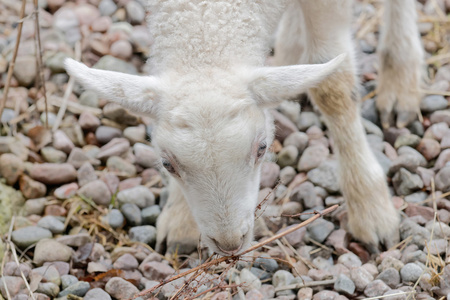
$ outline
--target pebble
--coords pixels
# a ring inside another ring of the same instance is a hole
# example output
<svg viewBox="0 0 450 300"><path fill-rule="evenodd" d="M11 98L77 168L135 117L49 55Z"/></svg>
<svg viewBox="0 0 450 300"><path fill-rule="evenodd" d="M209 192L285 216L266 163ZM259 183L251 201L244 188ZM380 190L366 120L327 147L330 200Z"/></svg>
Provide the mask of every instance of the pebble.
<svg viewBox="0 0 450 300"><path fill-rule="evenodd" d="M283 148L278 154L277 162L280 167L283 168L287 166L291 166L296 164L298 155L298 150L295 146L291 145L288 145Z"/></svg>
<svg viewBox="0 0 450 300"><path fill-rule="evenodd" d="M286 137L286 138L283 143L283 146L286 147L291 145L296 147L299 153L301 153L305 150L308 145L308 141L309 139L306 133L302 132L293 132L293 133Z"/></svg>
<svg viewBox="0 0 450 300"><path fill-rule="evenodd" d="M55 189L54 193L53 193L55 197L61 200L69 199L70 198L74 196L79 188L78 184L74 182L72 183L66 184L61 186L56 189Z"/></svg>
<svg viewBox="0 0 450 300"><path fill-rule="evenodd" d="M79 186L82 187L98 179L98 178L93 167L89 162L85 162L78 170L77 173L77 177ZM108 188L109 190L109 185Z"/></svg>
<svg viewBox="0 0 450 300"><path fill-rule="evenodd" d="M254 289L258 290L262 286L261 282L250 270L246 269L242 269L240 275L240 279L244 292L247 292Z"/></svg>
<svg viewBox="0 0 450 300"><path fill-rule="evenodd" d="M372 297L381 296L391 288L384 282L380 280L374 280L374 281L368 284L364 291L364 294L368 297Z"/></svg>
<svg viewBox="0 0 450 300"><path fill-rule="evenodd" d="M12 240L18 247L22 249L26 248L31 245L36 243L41 240L47 238L52 238L52 232L47 229L35 226L31 226L22 228L12 231Z"/></svg>
<svg viewBox="0 0 450 300"><path fill-rule="evenodd" d="M24 170L24 165L21 159L16 156L13 154L9 153L5 153L0 156L0 176L1 176L6 179L7 184L12 185L14 185L17 181Z"/></svg>
<svg viewBox="0 0 450 300"><path fill-rule="evenodd" d="M50 282L39 282L37 287L36 292L44 294L52 298L56 298L60 291L60 290L59 286L54 283Z"/></svg>
<svg viewBox="0 0 450 300"><path fill-rule="evenodd" d="M67 154L64 152L56 149L52 147L45 147L40 150L41 154L45 161L51 163L61 163L65 162L67 158Z"/></svg>
<svg viewBox="0 0 450 300"><path fill-rule="evenodd" d="M87 233L77 233L79 234L75 234L65 235L57 238L57 241L66 245L73 247L79 247L83 246L88 243L91 242L91 236Z"/></svg>
<svg viewBox="0 0 450 300"><path fill-rule="evenodd" d="M331 193L336 193L339 191L338 172L338 165L337 161L330 160L322 163L319 167L312 170L307 173L309 180L316 185L322 187Z"/></svg>
<svg viewBox="0 0 450 300"><path fill-rule="evenodd" d="M334 229L335 227L333 223L324 219L319 219L307 226L307 229L312 239L322 244Z"/></svg>
<svg viewBox="0 0 450 300"><path fill-rule="evenodd" d="M304 171L308 171L312 169L316 168L320 165L328 158L329 154L329 149L320 144L318 145L307 147L300 158L297 168L300 172Z"/></svg>
<svg viewBox="0 0 450 300"><path fill-rule="evenodd" d="M65 228L64 223L62 222L57 218L53 216L45 216L39 220L37 224L40 227L45 228L49 230L54 234L59 234L64 232Z"/></svg>
<svg viewBox="0 0 450 300"><path fill-rule="evenodd" d="M89 290L84 297L83 300L111 300L111 296L101 288L95 288L90 290Z"/></svg>
<svg viewBox="0 0 450 300"><path fill-rule="evenodd" d="M305 111L300 113L300 116L297 121L297 126L299 130L304 131L313 126L315 126L322 127L322 123L320 121L319 117L313 112L309 112Z"/></svg>
<svg viewBox="0 0 450 300"><path fill-rule="evenodd" d="M76 283L79 281L78 278L72 275L70 275L66 274L68 275L62 275L61 278L61 286L63 290Z"/></svg>
<svg viewBox="0 0 450 300"><path fill-rule="evenodd" d="M141 213L142 219L142 223L148 225L155 225L158 218L161 212L159 205L153 205L142 209Z"/></svg>
<svg viewBox="0 0 450 300"><path fill-rule="evenodd" d="M101 125L100 121L96 116L91 113L87 111L83 111L85 112L82 112L78 119L78 122L80 126L83 130L90 131L94 131Z"/></svg>
<svg viewBox="0 0 450 300"><path fill-rule="evenodd" d="M417 150L429 161L435 158L439 155L441 151L441 147L439 143L435 140L427 138L423 138L417 146Z"/></svg>
<svg viewBox="0 0 450 300"><path fill-rule="evenodd" d="M99 161L95 161L86 154L82 149L78 148L74 148L70 153L69 158L68 156L67 163L68 163L72 165L77 169L79 169L84 163L94 161L94 164L99 165L100 163Z"/></svg>
<svg viewBox="0 0 450 300"><path fill-rule="evenodd" d="M143 22L145 17L145 13L144 9L140 3L136 1L131 1L127 3L125 7L128 19L129 19L131 24L139 24Z"/></svg>
<svg viewBox="0 0 450 300"><path fill-rule="evenodd" d="M296 172L294 168L290 166L286 166L288 167L285 167L281 170L279 175L280 179L280 183L281 182L285 185L287 185L293 180L297 173Z"/></svg>
<svg viewBox="0 0 450 300"><path fill-rule="evenodd" d="M43 276L42 277L44 282L51 282L57 285L58 286L60 286L61 282L61 278L57 268L55 266L51 265L46 265L48 266L43 266L36 268L35 268L31 271L30 278L32 278L37 275Z"/></svg>
<svg viewBox="0 0 450 300"><path fill-rule="evenodd" d="M450 165L448 165L443 168L436 174L435 181L436 187L437 189L443 191L441 192L446 192L450 191Z"/></svg>
<svg viewBox="0 0 450 300"><path fill-rule="evenodd" d="M36 76L37 65L36 61L36 57L33 55L29 55L21 56L19 55L16 59L13 74L20 86L28 87L34 83Z"/></svg>
<svg viewBox="0 0 450 300"><path fill-rule="evenodd" d="M99 104L99 98L96 92L95 92L91 90L86 90L80 95L79 100L80 104L90 107L98 108Z"/></svg>
<svg viewBox="0 0 450 300"><path fill-rule="evenodd" d="M5 286L7 286L9 292L12 297L16 296L22 290L26 289L26 286L24 281L21 277L11 276L2 276L0 279L0 289L2 296L6 299L7 299L7 295Z"/></svg>
<svg viewBox="0 0 450 300"><path fill-rule="evenodd" d="M400 275L398 270L394 268L387 268L379 274L376 278L377 280L381 280L386 283L389 287L393 288L397 287L400 283Z"/></svg>
<svg viewBox="0 0 450 300"><path fill-rule="evenodd" d="M272 278L272 283L275 288L289 285L294 278L294 277L290 272L283 270L279 270L275 272Z"/></svg>
<svg viewBox="0 0 450 300"><path fill-rule="evenodd" d="M25 198L31 199L35 198L39 198L45 196L47 191L47 187L44 184L34 180L29 177L23 174L20 178L19 183L20 189Z"/></svg>
<svg viewBox="0 0 450 300"><path fill-rule="evenodd" d="M354 283L357 291L363 292L365 288L366 288L368 284L372 282L374 278L373 277L365 268L361 267L357 267L357 268L350 269L350 277L351 279Z"/></svg>
<svg viewBox="0 0 450 300"><path fill-rule="evenodd" d="M275 110L270 111L273 117L276 130L275 131L275 138L281 142L282 143L288 136L294 132L297 132L298 130L295 124L288 118L284 115Z"/></svg>
<svg viewBox="0 0 450 300"><path fill-rule="evenodd" d="M126 253L118 258L114 263L113 266L116 269L129 270L133 270L138 268L139 264L136 258L132 255L128 253Z"/></svg>
<svg viewBox="0 0 450 300"><path fill-rule="evenodd" d="M158 281L163 280L168 276L172 275L176 272L173 268L166 264L161 262L154 261L150 261L148 262L143 262L139 267L139 269L146 278L152 280Z"/></svg>
<svg viewBox="0 0 450 300"><path fill-rule="evenodd" d="M348 295L352 295L355 291L355 285L351 279L345 275L344 274L340 274L337 278L334 284L334 288L337 292L346 294Z"/></svg>
<svg viewBox="0 0 450 300"><path fill-rule="evenodd" d="M108 159L106 164L109 171L110 171L120 176L131 177L135 176L137 171L136 172L136 167L122 158L117 156L113 156L109 158Z"/></svg>
<svg viewBox="0 0 450 300"><path fill-rule="evenodd" d="M109 103L103 107L103 113L105 117L118 123L119 124L127 125L130 126L134 126L138 125L139 119L137 116L131 113L126 109L118 104L114 103ZM124 64L124 61L114 58L114 60L119 61ZM106 55L102 58L107 57Z"/></svg>
<svg viewBox="0 0 450 300"><path fill-rule="evenodd" d="M129 151L130 147L130 143L127 139L123 138L114 138L109 142L99 149L99 151L96 156L99 159L103 160L113 156L121 156L125 154Z"/></svg>
<svg viewBox="0 0 450 300"><path fill-rule="evenodd" d="M339 263L345 266L350 269L358 268L358 267L362 266L362 263L359 257L353 253L351 252L349 252L339 256L338 260L338 264Z"/></svg>
<svg viewBox="0 0 450 300"><path fill-rule="evenodd" d="M123 299L134 298L132 297L140 291L131 283L119 277L112 277L107 283L105 287L106 292L116 299L125 300Z"/></svg>
<svg viewBox="0 0 450 300"><path fill-rule="evenodd" d="M46 198L40 198L36 199L30 199L25 202L24 211L25 211L25 215L42 215L43 211L44 213L45 204L47 200Z"/></svg>
<svg viewBox="0 0 450 300"><path fill-rule="evenodd" d="M90 284L87 282L83 281L79 281L71 285L62 291L58 294L58 297L62 297L66 296L70 294L80 297L83 297L87 292L90 288Z"/></svg>
<svg viewBox="0 0 450 300"><path fill-rule="evenodd" d="M424 112L431 113L439 110L443 110L447 108L448 102L443 96L439 95L429 95L425 97L421 101L420 105L420 109Z"/></svg>
<svg viewBox="0 0 450 300"><path fill-rule="evenodd" d="M119 192L116 198L120 205L123 205L127 203L133 204L137 205L141 209L155 204L155 196L147 187L143 186L135 186L137 187L130 188Z"/></svg>
<svg viewBox="0 0 450 300"><path fill-rule="evenodd" d="M142 226L136 226L131 228L129 232L129 236L131 240L144 243L145 244L152 245L155 243L156 239L156 228L150 225L144 225Z"/></svg>
<svg viewBox="0 0 450 300"><path fill-rule="evenodd" d="M107 185L101 180L95 180L93 181L88 183L81 187L78 191L78 195L82 195L87 198L90 199L96 203L96 204L101 205L107 206L110 204L112 195Z"/></svg>
<svg viewBox="0 0 450 300"><path fill-rule="evenodd" d="M414 283L418 280L422 273L422 268L416 264L414 263L407 263L401 268L400 273L402 280L402 282L406 282L404 283L410 282Z"/></svg>
<svg viewBox="0 0 450 300"><path fill-rule="evenodd" d="M113 127L107 126L100 126L96 129L95 134L95 136L97 140L100 144L105 144L114 138L121 137L123 132L119 129Z"/></svg>
<svg viewBox="0 0 450 300"><path fill-rule="evenodd" d="M111 227L115 229L121 227L124 223L125 219L122 213L117 209L112 209L109 213L106 218L107 218L108 223Z"/></svg>
<svg viewBox="0 0 450 300"><path fill-rule="evenodd" d="M129 203L125 203L125 204L121 206L121 211L123 214L127 222L130 226L137 226L142 224L142 220L141 211L137 205Z"/></svg>
<svg viewBox="0 0 450 300"><path fill-rule="evenodd" d="M408 195L419 189L423 188L423 183L419 175L415 174L413 174L407 170L403 168L401 168L394 176L392 180L393 184L395 190L398 195Z"/></svg>
<svg viewBox="0 0 450 300"><path fill-rule="evenodd" d="M67 154L69 154L75 146L68 136L67 136L65 132L61 130L58 130L54 132L53 137L53 142L52 144L55 149L65 152Z"/></svg>
<svg viewBox="0 0 450 300"><path fill-rule="evenodd" d="M272 259L269 255L265 254L262 254L261 256L255 259L253 266L261 269L271 273L275 272L278 268L279 267L278 262L274 259Z"/></svg>
<svg viewBox="0 0 450 300"><path fill-rule="evenodd" d="M110 47L110 54L115 57L125 60L127 60L131 57L133 53L133 49L131 43L126 40L122 40L115 41ZM144 133L145 135L145 130Z"/></svg>
<svg viewBox="0 0 450 300"><path fill-rule="evenodd" d="M395 142L394 147L397 149L403 146L408 146L414 148L419 144L421 140L419 136L412 134L405 134L407 135L402 135L398 136Z"/></svg>
<svg viewBox="0 0 450 300"><path fill-rule="evenodd" d="M62 184L75 181L77 177L77 173L75 169L71 164L65 163L61 164L49 163L45 163L41 164L34 164L30 169L30 176L34 179L45 184L53 185Z"/></svg>
<svg viewBox="0 0 450 300"><path fill-rule="evenodd" d="M159 156L153 148L153 147L146 145L142 143L135 143L133 147L133 151L136 157L136 163L145 168L149 168L156 167L160 165L160 158Z"/></svg>

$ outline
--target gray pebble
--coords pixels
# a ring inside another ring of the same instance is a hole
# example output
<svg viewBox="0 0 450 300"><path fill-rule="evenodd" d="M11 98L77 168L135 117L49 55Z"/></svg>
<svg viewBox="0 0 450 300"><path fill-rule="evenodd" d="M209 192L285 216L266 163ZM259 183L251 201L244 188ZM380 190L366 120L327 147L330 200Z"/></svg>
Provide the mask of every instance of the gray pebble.
<svg viewBox="0 0 450 300"><path fill-rule="evenodd" d="M277 261L274 259L270 258L270 256L266 254L262 254L260 257L256 258L253 265L255 266L253 267L259 268L268 272L275 272L278 268L279 267Z"/></svg>
<svg viewBox="0 0 450 300"><path fill-rule="evenodd" d="M156 239L156 228L150 225L143 225L145 226L140 226L132 227L129 232L129 236L131 240L140 242L151 245L155 243Z"/></svg>
<svg viewBox="0 0 450 300"><path fill-rule="evenodd" d="M307 227L309 233L311 238L316 241L320 243L324 242L325 240L335 228L334 224L332 222L322 219L318 219Z"/></svg>
<svg viewBox="0 0 450 300"><path fill-rule="evenodd" d="M400 285L400 276L399 271L394 268L387 268L379 274L376 278L376 279L381 280L386 283L389 287L394 288L398 286L399 283Z"/></svg>
<svg viewBox="0 0 450 300"><path fill-rule="evenodd" d="M62 275L61 278L61 286L63 290L72 285L78 282L79 281L78 278L72 275Z"/></svg>
<svg viewBox="0 0 450 300"><path fill-rule="evenodd" d="M448 102L443 95L429 95L425 97L424 97L421 102L420 104L420 108L423 112L430 113L435 111L442 110L446 109L448 105Z"/></svg>
<svg viewBox="0 0 450 300"><path fill-rule="evenodd" d="M83 300L111 300L111 296L106 292L102 289L98 288L94 288L94 289L89 290L84 297Z"/></svg>
<svg viewBox="0 0 450 300"><path fill-rule="evenodd" d="M158 218L161 212L159 205L153 205L146 208L145 208L141 211L142 219L143 224L150 225L155 225Z"/></svg>
<svg viewBox="0 0 450 300"><path fill-rule="evenodd" d="M127 203L136 204L140 208L144 208L155 204L155 197L151 191L146 187L140 185L135 187L127 189L120 191L117 195L117 199L119 204L123 205Z"/></svg>
<svg viewBox="0 0 450 300"><path fill-rule="evenodd" d="M419 175L415 174L413 174L407 170L403 168L401 168L394 176L392 180L393 184L395 190L398 195L408 195L417 190L422 188L423 187L423 183Z"/></svg>
<svg viewBox="0 0 450 300"><path fill-rule="evenodd" d="M90 288L90 284L87 282L83 281L79 281L69 286L58 294L58 297L61 297L66 296L70 294L75 295L81 297L83 297L87 292Z"/></svg>
<svg viewBox="0 0 450 300"><path fill-rule="evenodd" d="M340 274L337 278L334 284L334 288L337 292L344 293L348 295L352 295L354 292L356 287L352 280L350 278L343 274Z"/></svg>
<svg viewBox="0 0 450 300"><path fill-rule="evenodd" d="M54 234L58 234L64 232L65 227L63 222L62 222L57 218L53 216L45 216L38 221L37 225L40 227L45 228L49 230Z"/></svg>
<svg viewBox="0 0 450 300"><path fill-rule="evenodd" d="M36 243L40 240L46 238L52 238L52 234L50 230L36 226L28 226L30 227L21 228L12 232L12 241L19 247L23 249L31 245Z"/></svg>
<svg viewBox="0 0 450 300"><path fill-rule="evenodd" d="M128 224L132 226L137 226L142 224L142 220L141 211L139 207L137 205L129 203L125 204L121 206L121 211L123 214Z"/></svg>
<svg viewBox="0 0 450 300"><path fill-rule="evenodd" d="M338 178L338 162L334 160L330 160L322 163L319 167L308 172L307 175L311 182L322 187L331 193L336 193L340 190Z"/></svg>
<svg viewBox="0 0 450 300"><path fill-rule="evenodd" d="M278 287L289 285L294 278L294 277L290 272L283 270L279 270L275 272L272 278L272 283L275 288Z"/></svg>
<svg viewBox="0 0 450 300"><path fill-rule="evenodd" d="M107 216L107 220L109 225L113 228L115 229L122 226L124 222L125 219L122 213L117 209L112 209Z"/></svg>
<svg viewBox="0 0 450 300"><path fill-rule="evenodd" d="M414 263L408 263L400 270L400 274L403 282L407 283L410 282L414 283L418 280L422 273L422 268L418 265Z"/></svg>

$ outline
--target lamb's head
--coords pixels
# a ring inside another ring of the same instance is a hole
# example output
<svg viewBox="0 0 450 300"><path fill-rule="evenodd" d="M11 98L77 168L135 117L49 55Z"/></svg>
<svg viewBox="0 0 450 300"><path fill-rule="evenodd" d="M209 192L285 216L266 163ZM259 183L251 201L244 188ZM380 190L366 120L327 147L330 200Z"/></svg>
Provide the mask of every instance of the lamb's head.
<svg viewBox="0 0 450 300"><path fill-rule="evenodd" d="M66 60L67 71L86 87L95 90L106 99L116 102L133 111L150 115L155 118L156 122L152 135L152 141L161 156L161 165L168 171L181 187L202 235L202 241L214 251L223 255L235 254L249 247L253 237L254 215L259 187L261 164L268 148L273 140L274 125L266 109L275 106L283 99L294 96L319 83L339 67L344 58L340 56L327 63L314 65L301 65L285 67L265 67L251 70L239 68L234 71L207 70L194 74L182 75L170 72L157 77L142 77L101 70L90 69L83 65L72 60Z"/></svg>

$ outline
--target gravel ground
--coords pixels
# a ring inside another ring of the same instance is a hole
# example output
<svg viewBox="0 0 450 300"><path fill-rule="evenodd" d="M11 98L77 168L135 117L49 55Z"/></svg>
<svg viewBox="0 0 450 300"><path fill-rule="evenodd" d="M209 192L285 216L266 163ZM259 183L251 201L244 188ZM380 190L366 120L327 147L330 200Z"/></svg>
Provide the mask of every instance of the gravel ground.
<svg viewBox="0 0 450 300"><path fill-rule="evenodd" d="M0 144L0 254L1 266L0 291L3 298L28 299L30 289L36 299L127 299L165 279L200 264L199 254L162 256L153 251L156 237L156 221L167 199L165 181L158 170L159 160L149 140L152 130L152 120L137 116L75 84L62 123L53 131L45 128L45 120L51 128L57 123L57 115L69 79L63 68L63 58L76 56L74 48L80 46L83 62L104 69L136 74L146 72L145 60L152 41L145 25L145 12L139 0L79 0L72 2L61 0L41 0L39 11L48 107L47 116L42 89L37 89L33 19L25 19L21 42L6 107L1 117ZM239 263L224 263L189 281L189 287L176 297L185 299L200 294L202 299L296 299L333 300L375 298L384 295L384 299L450 299L450 195L450 62L448 54L450 35L449 19L450 1L421 0L418 6L421 11L420 29L427 54L430 79L425 90L439 91L438 95L426 95L421 102L422 119L403 129L380 129L379 117L370 94L376 85L376 68L377 23L356 42L361 72L364 126L371 146L387 175L395 205L402 215L400 230L402 243L395 249L372 255L346 232L346 208L338 186L333 142L318 112L304 98L300 103L286 102L273 111L279 139L272 144L273 159L264 163L261 183L260 200L266 199L259 225L266 228L257 235L258 241L312 216L279 217L318 210L340 203L335 212L257 251ZM0 8L0 98L6 81L6 73L16 39L20 0L1 0ZM378 4L369 0L355 3L355 32L361 32L361 25L376 17ZM186 277L165 285L158 295L158 299L171 299L184 284ZM34 10L29 4L26 15ZM224 288L234 284L240 288Z"/></svg>

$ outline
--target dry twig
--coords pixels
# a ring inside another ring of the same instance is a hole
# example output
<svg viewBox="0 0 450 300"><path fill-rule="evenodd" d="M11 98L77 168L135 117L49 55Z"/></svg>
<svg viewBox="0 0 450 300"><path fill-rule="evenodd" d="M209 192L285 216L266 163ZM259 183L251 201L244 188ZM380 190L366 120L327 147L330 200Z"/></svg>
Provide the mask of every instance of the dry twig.
<svg viewBox="0 0 450 300"><path fill-rule="evenodd" d="M240 257L253 251L280 238L301 228L306 226L322 216L330 213L339 207L335 205L324 210L313 216L307 220L285 231L275 235L262 242L256 244L237 256L229 256L221 257L217 259L205 263L192 269L179 274L167 280L163 280L157 285L150 289L142 291L136 295L131 299L135 299L138 297L145 297L150 295L150 294L166 284L200 270L206 270L213 266L223 262L236 261L240 259Z"/></svg>

